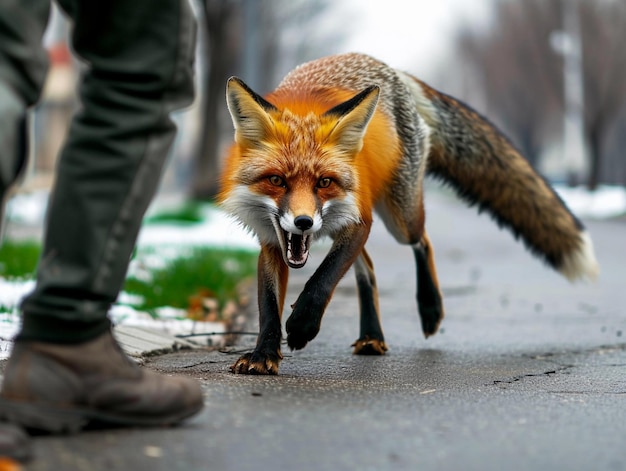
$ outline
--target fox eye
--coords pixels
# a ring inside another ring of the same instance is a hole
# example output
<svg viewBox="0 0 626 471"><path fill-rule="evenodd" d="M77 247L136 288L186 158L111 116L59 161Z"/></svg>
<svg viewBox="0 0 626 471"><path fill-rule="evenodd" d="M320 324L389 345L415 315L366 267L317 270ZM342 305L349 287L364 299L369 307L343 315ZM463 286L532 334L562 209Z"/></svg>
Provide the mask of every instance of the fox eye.
<svg viewBox="0 0 626 471"><path fill-rule="evenodd" d="M284 182L283 178L277 175L273 175L267 178L272 185L277 186L284 186Z"/></svg>
<svg viewBox="0 0 626 471"><path fill-rule="evenodd" d="M332 181L331 178L325 177L321 178L320 178L317 184L318 187L321 188L325 188L329 187Z"/></svg>

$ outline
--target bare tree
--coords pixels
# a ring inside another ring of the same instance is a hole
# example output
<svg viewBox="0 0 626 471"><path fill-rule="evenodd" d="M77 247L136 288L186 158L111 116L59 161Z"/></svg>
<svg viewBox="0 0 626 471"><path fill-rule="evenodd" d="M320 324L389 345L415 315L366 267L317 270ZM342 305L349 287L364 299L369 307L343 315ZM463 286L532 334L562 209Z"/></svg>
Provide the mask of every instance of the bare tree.
<svg viewBox="0 0 626 471"><path fill-rule="evenodd" d="M626 42L626 4L622 1L584 1L580 3L580 13L583 50L583 63L585 106L585 131L590 154L590 169L588 187L591 191L596 188L600 180L602 163L606 160L604 150L608 129L626 103L626 54L623 49Z"/></svg>
<svg viewBox="0 0 626 471"><path fill-rule="evenodd" d="M200 113L201 119L197 154L194 160L190 185L190 191L192 199L212 199L217 193L218 187L219 161L218 157L221 139L219 112L224 105L224 91L227 78L235 72L240 63L241 45L239 38L241 27L241 17L240 0L201 0L199 19L200 26L199 33L201 57L199 62L202 67L200 86Z"/></svg>
<svg viewBox="0 0 626 471"><path fill-rule="evenodd" d="M558 2L551 0L526 0L522 2L501 1L495 4L495 20L493 29L485 36L468 29L462 31L459 41L463 55L473 66L474 70L479 70L489 113L512 137L516 144L531 163L535 164L546 139L546 131L553 127L555 112L562 106L559 94L562 86L561 60L550 48L549 38L558 20Z"/></svg>
<svg viewBox="0 0 626 471"><path fill-rule="evenodd" d="M279 80L290 70L300 63L334 53L338 46L344 39L349 27L345 22L345 18L332 14L337 2L329 0L275 0L273 3L280 3L282 7L273 9L274 30L278 36L280 47L266 53L275 55L273 61L275 68L272 75L267 77L270 82L267 90L274 87Z"/></svg>
<svg viewBox="0 0 626 471"><path fill-rule="evenodd" d="M558 0L497 0L494 4L494 27L486 34L481 35L468 29L461 33L459 43L464 56L473 66L474 70L479 70L489 108L532 163L536 163L537 156L550 133L554 133L563 113L563 59L551 47L551 35L563 29L562 2ZM602 163L606 160L604 145L609 128L626 102L626 55L622 50L626 37L626 3L621 0L578 0L581 37L583 47L584 117L585 139L589 146L591 166L588 181L589 188L594 189L600 180Z"/></svg>
<svg viewBox="0 0 626 471"><path fill-rule="evenodd" d="M610 184L619 184L624 185L626 182L626 160L624 157L624 149L626 149L626 106L622 106L620 110L608 128L606 137L603 141L602 150L603 155L601 168L599 170L599 182Z"/></svg>

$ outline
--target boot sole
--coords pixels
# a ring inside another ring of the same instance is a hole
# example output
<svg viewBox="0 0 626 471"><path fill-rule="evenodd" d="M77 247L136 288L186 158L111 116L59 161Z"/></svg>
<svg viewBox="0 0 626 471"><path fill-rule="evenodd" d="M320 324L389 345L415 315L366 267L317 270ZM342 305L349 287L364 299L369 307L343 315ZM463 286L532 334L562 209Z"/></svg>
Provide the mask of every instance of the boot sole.
<svg viewBox="0 0 626 471"><path fill-rule="evenodd" d="M18 467L2 467L7 465L3 462L3 458L8 458L12 460L24 463L30 460L33 454L32 443L30 439L23 429L13 424L4 423L0 423L0 436L2 439L0 445L0 469L5 470L12 469L18 469Z"/></svg>
<svg viewBox="0 0 626 471"><path fill-rule="evenodd" d="M57 407L49 405L6 400L0 398L0 417L11 423L22 426L30 431L51 433L52 434L77 433L85 428L96 429L124 427L154 427L175 425L196 414L203 408L203 402L197 405L175 413L157 416L122 414L77 407Z"/></svg>

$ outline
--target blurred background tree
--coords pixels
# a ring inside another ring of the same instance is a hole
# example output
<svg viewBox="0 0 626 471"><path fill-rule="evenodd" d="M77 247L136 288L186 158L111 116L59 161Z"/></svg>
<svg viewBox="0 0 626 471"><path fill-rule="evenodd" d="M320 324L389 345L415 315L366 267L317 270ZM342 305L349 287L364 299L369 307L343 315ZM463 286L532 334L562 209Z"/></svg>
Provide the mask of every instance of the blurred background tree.
<svg viewBox="0 0 626 471"><path fill-rule="evenodd" d="M495 5L493 28L485 31L462 30L458 38L461 53L474 71L474 76L467 79L477 81L477 86L483 87L482 93L486 102L486 115L495 117L502 128L515 139L516 144L533 165L537 163L547 136L555 127L555 115L561 110L562 60L550 48L550 34L557 29L559 24L558 1L542 0L528 0L523 2L501 1Z"/></svg>
<svg viewBox="0 0 626 471"><path fill-rule="evenodd" d="M242 28L242 2L233 0L204 0L199 4L198 21L199 26L198 61L198 98L200 119L197 150L192 162L192 170L189 183L190 192L192 199L211 199L217 192L217 177L219 170L219 160L217 156L219 151L223 127L220 121L220 111L223 106L226 79L238 71L242 47L239 34Z"/></svg>
<svg viewBox="0 0 626 471"><path fill-rule="evenodd" d="M533 165L540 165L540 159L554 142L560 140L563 132L563 116L566 107L564 90L563 55L554 47L556 36L564 31L565 7L574 7L579 24L582 59L581 69L583 89L583 130L589 165L583 172L587 186L592 190L601 182L626 184L626 163L623 157L623 131L626 125L624 110L626 102L626 55L623 51L623 45L626 41L626 3L622 0L494 0L492 27L486 30L475 30L468 27L462 28L458 36L458 47L468 73L465 90L478 90L484 101L485 111L508 133ZM622 132L612 132L617 126Z"/></svg>
<svg viewBox="0 0 626 471"><path fill-rule="evenodd" d="M626 3L622 0L601 0L591 1L587 0L580 3L585 103L584 123L591 161L588 184L590 190L595 189L601 180L616 183L626 184L626 162L623 145L619 145L612 151L609 147L615 144L609 142L609 132L612 126L618 126L622 130L618 133L622 135L626 132L626 120L622 112L621 120L617 119L626 104L626 53L623 48L626 43Z"/></svg>
<svg viewBox="0 0 626 471"><path fill-rule="evenodd" d="M321 56L354 50L372 54L393 66L409 70L441 90L458 96L499 125L537 168L553 180L568 180L564 139L564 117L567 111L564 48L565 12L575 8L580 40L582 90L582 127L587 151L587 165L569 180L586 183L591 190L604 183L626 185L626 54L621 50L626 41L626 0L452 0L404 2L400 0L387 0L382 9L377 1L353 0L192 0L199 25L197 60L198 97L192 108L176 115L180 130L161 189L162 193L210 201L216 195L221 160L232 139L232 125L225 104L225 84L229 76L237 74L262 95L275 87L286 73L298 64ZM34 124L37 151L24 190L50 186L57 153L71 115L77 104L74 88L80 62L68 55L68 27L62 15L55 7L46 40L52 65L41 106L36 109ZM420 23L416 18L429 18Z"/></svg>

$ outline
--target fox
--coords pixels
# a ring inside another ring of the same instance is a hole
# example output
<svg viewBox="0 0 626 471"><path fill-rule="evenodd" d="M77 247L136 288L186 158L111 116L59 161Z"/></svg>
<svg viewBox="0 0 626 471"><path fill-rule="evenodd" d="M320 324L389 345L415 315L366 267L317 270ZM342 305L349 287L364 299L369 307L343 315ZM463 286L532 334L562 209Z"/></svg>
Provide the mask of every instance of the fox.
<svg viewBox="0 0 626 471"><path fill-rule="evenodd" d="M381 325L377 288L373 263L365 248L375 212L398 243L412 247L416 269L416 300L423 333L426 338L436 333L445 314L436 270L433 246L425 230L424 179L429 175L452 187L464 202L490 214L498 225L511 231L532 253L571 281L596 279L599 271L591 238L586 228L508 139L494 124L464 103L433 88L413 76L365 54L349 53L325 57L300 65L287 74L275 90L261 97L237 76L228 79L225 97L234 128L234 140L224 159L218 201L223 209L257 237L261 247L258 260L258 290L259 332L254 350L239 357L229 370L239 374L278 374L281 361L282 315L290 269L298 269L306 265L311 245L322 237L330 237L333 245L300 292L285 323L287 346L293 350L303 349L319 332L323 315L339 281L354 266L360 314L360 336L352 345L354 355L383 355L388 350Z"/></svg>

